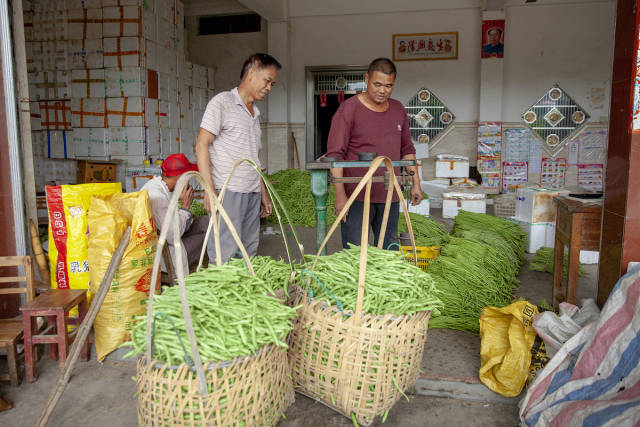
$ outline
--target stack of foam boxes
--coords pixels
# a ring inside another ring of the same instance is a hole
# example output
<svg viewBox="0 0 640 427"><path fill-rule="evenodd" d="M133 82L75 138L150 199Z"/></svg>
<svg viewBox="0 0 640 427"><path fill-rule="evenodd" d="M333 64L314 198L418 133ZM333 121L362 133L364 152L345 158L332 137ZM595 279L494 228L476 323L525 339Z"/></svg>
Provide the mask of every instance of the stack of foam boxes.
<svg viewBox="0 0 640 427"><path fill-rule="evenodd" d="M154 160L182 150L193 155L195 132L194 122L199 121L213 88L213 70L185 62L184 4L175 0L24 0L25 29L34 140L44 154L45 159L120 159L124 164L119 168L118 179L123 181L124 171L129 165L141 165L144 160Z"/></svg>

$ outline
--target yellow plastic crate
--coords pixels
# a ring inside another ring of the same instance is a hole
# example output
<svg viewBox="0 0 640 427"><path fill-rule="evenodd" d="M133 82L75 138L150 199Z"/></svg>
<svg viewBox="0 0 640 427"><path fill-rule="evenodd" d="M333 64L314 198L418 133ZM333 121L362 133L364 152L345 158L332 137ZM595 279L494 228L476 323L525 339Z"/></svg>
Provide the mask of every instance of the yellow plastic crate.
<svg viewBox="0 0 640 427"><path fill-rule="evenodd" d="M435 259L440 253L441 248L437 246L426 247L420 246L416 246L417 260L417 265L421 270L426 271L429 263ZM407 262L414 264L413 250L413 246L401 246L404 255Z"/></svg>

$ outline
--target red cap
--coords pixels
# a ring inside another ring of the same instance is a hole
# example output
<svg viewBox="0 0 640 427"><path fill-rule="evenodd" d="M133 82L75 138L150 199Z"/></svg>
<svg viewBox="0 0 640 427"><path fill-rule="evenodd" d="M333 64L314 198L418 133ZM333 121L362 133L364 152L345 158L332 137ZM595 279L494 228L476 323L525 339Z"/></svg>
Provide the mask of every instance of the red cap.
<svg viewBox="0 0 640 427"><path fill-rule="evenodd" d="M191 163L183 153L178 153L169 155L163 162L161 166L162 172L164 176L178 176L186 172L193 171L198 171L198 167L197 164Z"/></svg>

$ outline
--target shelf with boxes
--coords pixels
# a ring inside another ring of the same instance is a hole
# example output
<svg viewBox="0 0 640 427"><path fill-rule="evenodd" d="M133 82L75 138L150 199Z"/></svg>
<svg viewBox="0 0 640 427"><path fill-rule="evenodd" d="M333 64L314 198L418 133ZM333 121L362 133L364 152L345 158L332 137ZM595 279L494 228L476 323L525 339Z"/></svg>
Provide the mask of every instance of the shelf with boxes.
<svg viewBox="0 0 640 427"><path fill-rule="evenodd" d="M124 165L138 165L150 157L154 159L181 151L194 159L193 146L206 105L214 93L215 69L191 63L185 59L184 3L180 1L166 0L23 0L31 117L35 155L40 159L68 159L85 158L101 160L120 159Z"/></svg>

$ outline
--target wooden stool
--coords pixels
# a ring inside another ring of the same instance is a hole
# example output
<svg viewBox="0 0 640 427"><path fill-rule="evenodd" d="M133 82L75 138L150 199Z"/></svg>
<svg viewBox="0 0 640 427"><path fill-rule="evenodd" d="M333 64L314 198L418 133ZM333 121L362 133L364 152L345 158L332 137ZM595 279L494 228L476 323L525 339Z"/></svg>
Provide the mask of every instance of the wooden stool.
<svg viewBox="0 0 640 427"><path fill-rule="evenodd" d="M20 308L23 314L24 330L24 337L25 369L27 382L33 382L36 378L36 369L34 355L34 349L37 344L50 343L50 357L54 360L59 360L60 370L64 368L66 360L68 347L75 339L75 332L68 333L67 324L80 324L87 313L87 307L86 290L80 289L51 289ZM41 334L31 335L32 328L39 316L48 317L48 326ZM89 342L87 339L83 346L81 356L82 360L87 361L89 356ZM66 313L77 305L79 314L77 319L67 317Z"/></svg>

